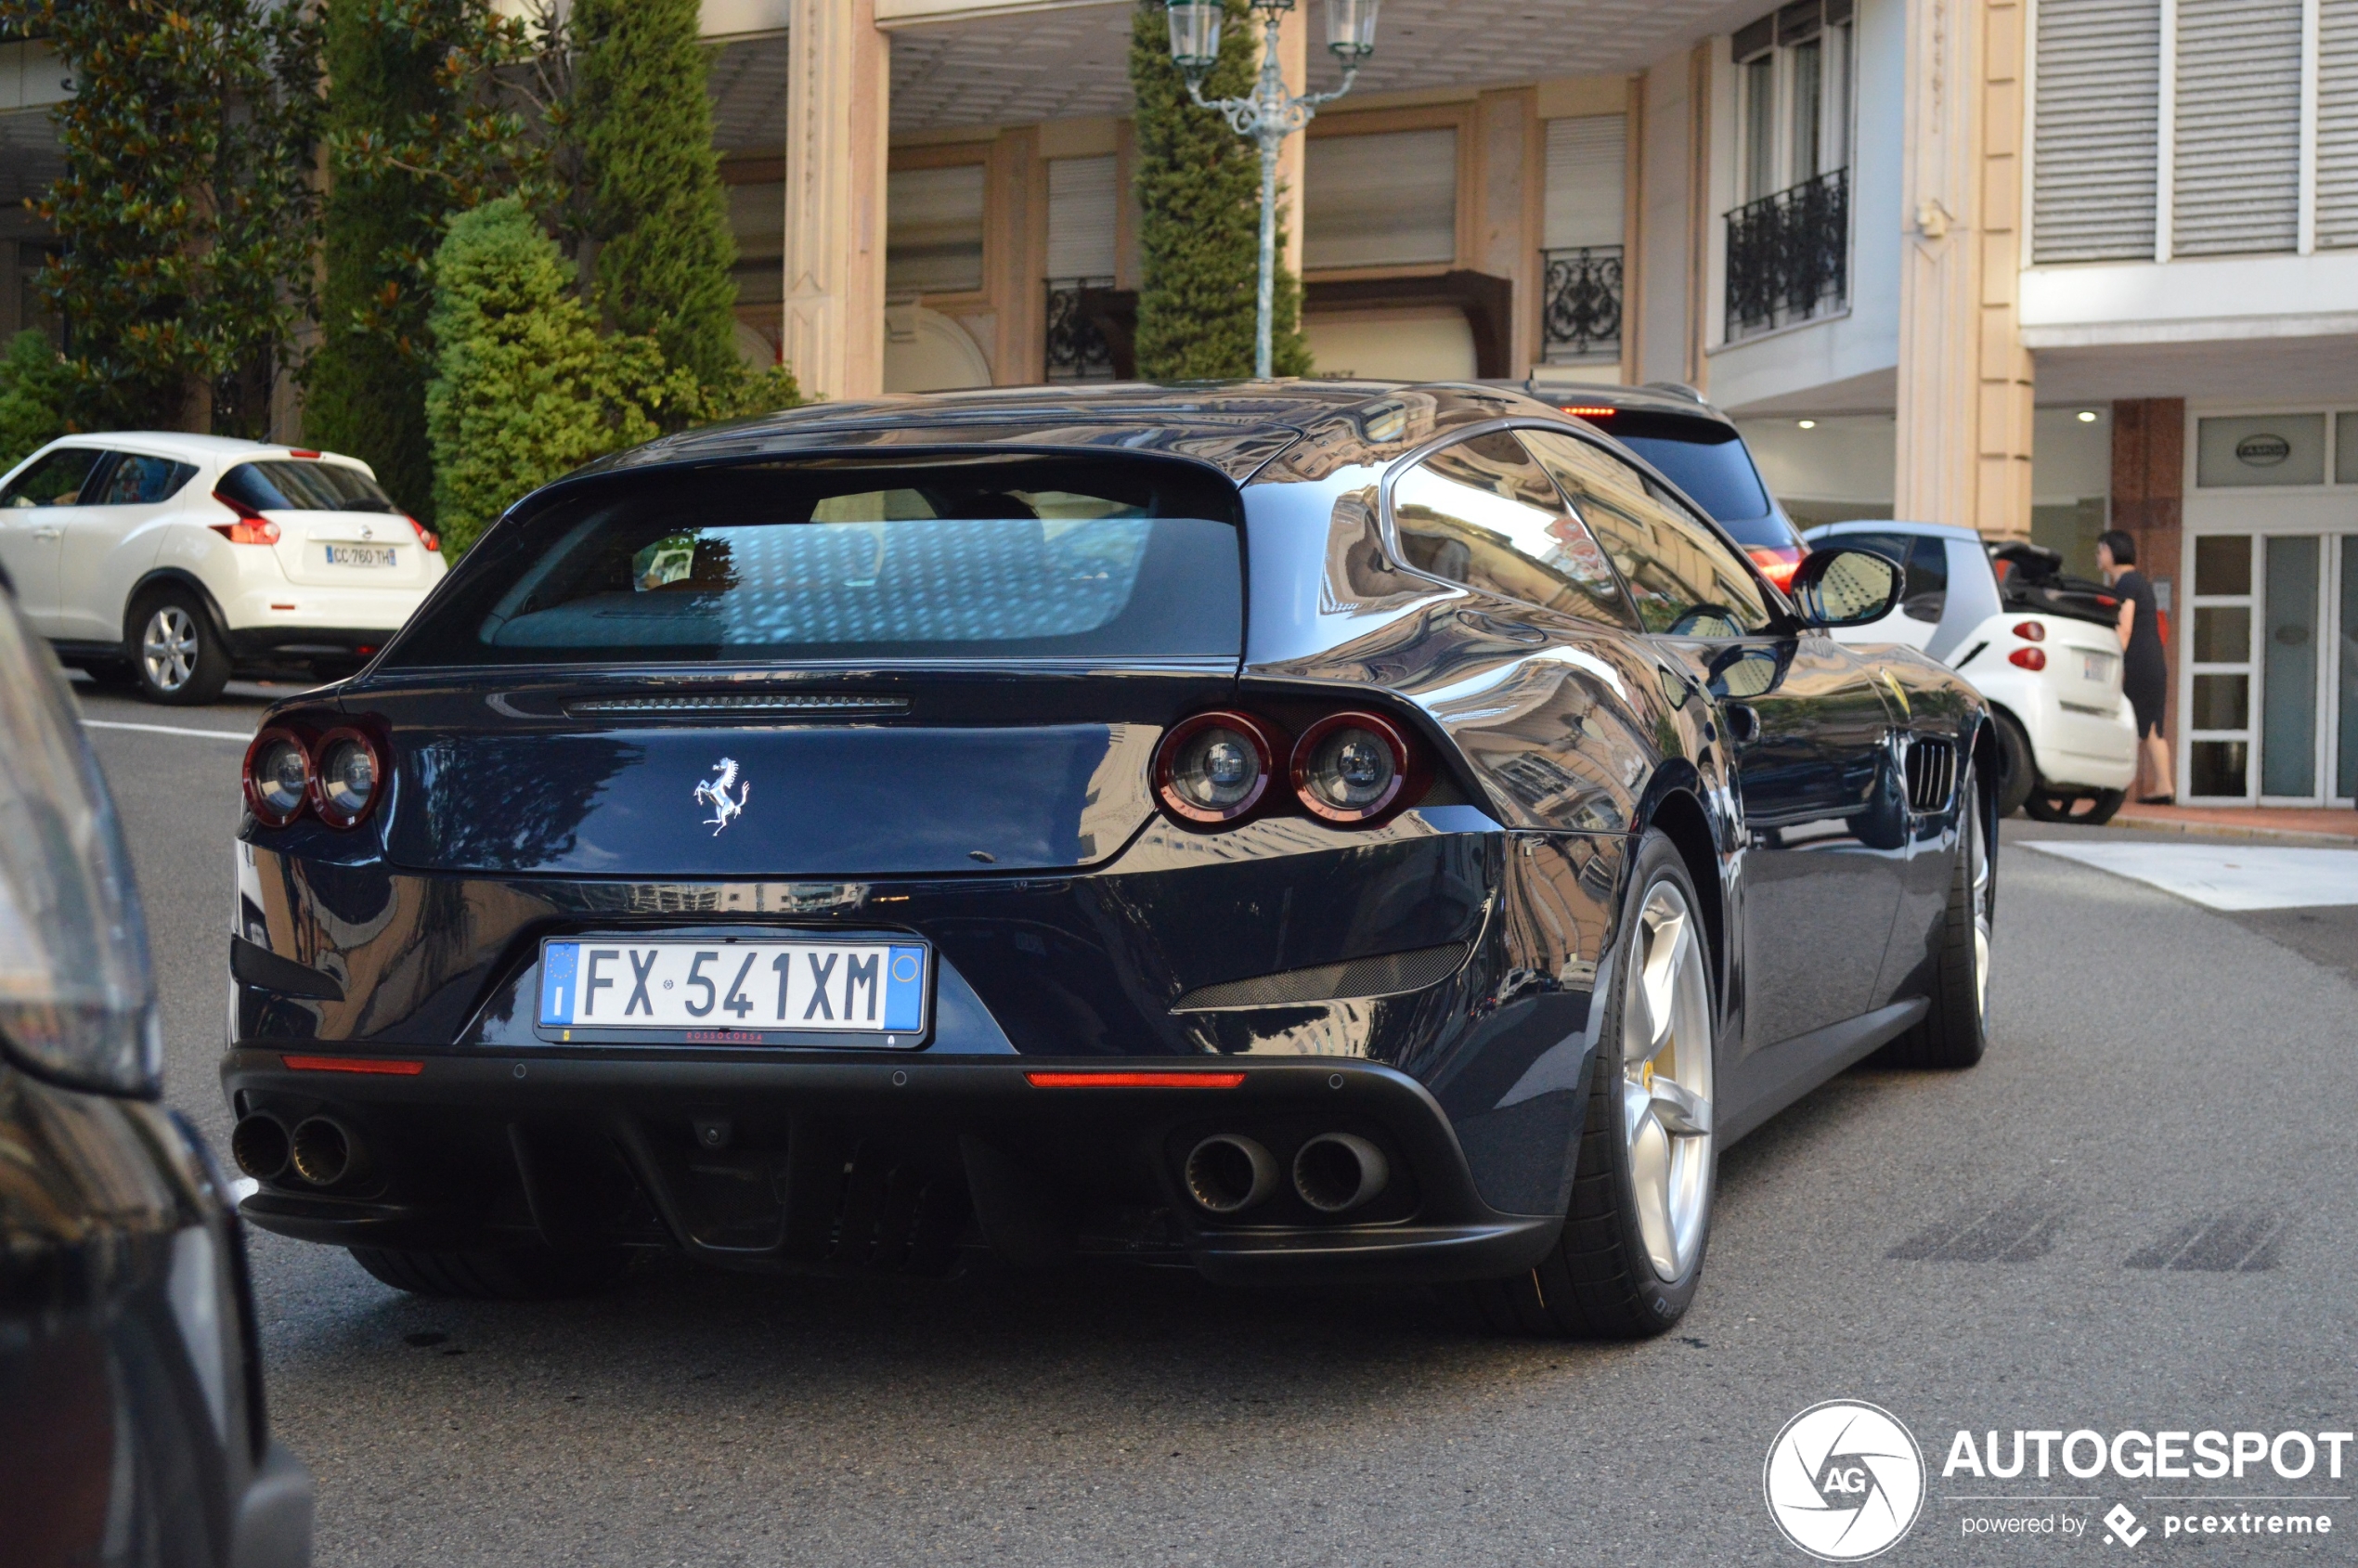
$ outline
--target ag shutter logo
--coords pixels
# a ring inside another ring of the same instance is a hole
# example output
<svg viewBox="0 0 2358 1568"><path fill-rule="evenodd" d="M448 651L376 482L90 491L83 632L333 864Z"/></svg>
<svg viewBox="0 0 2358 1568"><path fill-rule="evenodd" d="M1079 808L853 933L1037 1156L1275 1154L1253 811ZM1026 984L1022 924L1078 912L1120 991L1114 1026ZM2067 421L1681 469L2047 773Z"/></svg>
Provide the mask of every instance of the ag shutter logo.
<svg viewBox="0 0 2358 1568"><path fill-rule="evenodd" d="M1876 1556L1904 1537L1915 1523L1924 1500L1925 1468L1920 1449L1906 1427L1885 1410L1862 1402L1837 1400L1816 1405L1789 1420L1771 1445L1764 1471L1764 1494L1773 1520L1789 1541L1810 1556L1828 1562L1858 1562Z"/></svg>

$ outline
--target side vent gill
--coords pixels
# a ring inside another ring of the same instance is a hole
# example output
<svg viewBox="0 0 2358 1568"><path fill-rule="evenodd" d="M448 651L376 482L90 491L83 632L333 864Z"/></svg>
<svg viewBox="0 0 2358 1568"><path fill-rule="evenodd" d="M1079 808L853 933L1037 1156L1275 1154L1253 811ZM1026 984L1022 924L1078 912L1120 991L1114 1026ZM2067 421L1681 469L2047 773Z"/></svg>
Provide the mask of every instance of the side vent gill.
<svg viewBox="0 0 2358 1568"><path fill-rule="evenodd" d="M1918 738L1912 741L1905 754L1910 808L1921 813L1939 813L1949 807L1956 778L1956 749L1951 741Z"/></svg>
<svg viewBox="0 0 2358 1568"><path fill-rule="evenodd" d="M1393 995L1422 989L1446 978L1463 963L1471 946L1466 941L1277 973L1202 987L1185 993L1170 1006L1173 1013L1261 1008Z"/></svg>

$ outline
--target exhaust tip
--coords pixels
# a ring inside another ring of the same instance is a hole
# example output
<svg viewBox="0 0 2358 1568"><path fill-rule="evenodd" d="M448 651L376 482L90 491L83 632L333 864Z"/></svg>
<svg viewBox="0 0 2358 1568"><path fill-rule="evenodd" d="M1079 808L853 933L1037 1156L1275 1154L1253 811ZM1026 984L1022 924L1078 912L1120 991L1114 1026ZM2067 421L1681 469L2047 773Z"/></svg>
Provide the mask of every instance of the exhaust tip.
<svg viewBox="0 0 2358 1568"><path fill-rule="evenodd" d="M1221 1134L1203 1138L1188 1154L1183 1169L1184 1183L1191 1199L1205 1212L1224 1215L1237 1213L1262 1202L1275 1191L1278 1174L1276 1161L1265 1147L1256 1140L1237 1134Z"/></svg>
<svg viewBox="0 0 2358 1568"><path fill-rule="evenodd" d="M273 1116L253 1113L240 1120L233 1129L229 1146L233 1161L243 1174L260 1181L274 1181L285 1173L290 1160L290 1139L286 1127Z"/></svg>
<svg viewBox="0 0 2358 1568"><path fill-rule="evenodd" d="M1366 1139L1349 1134L1332 1133L1314 1137L1302 1146L1293 1161L1292 1175L1297 1193L1307 1205L1322 1213L1341 1213L1363 1205L1379 1196L1389 1183L1389 1162L1381 1150Z"/></svg>
<svg viewBox="0 0 2358 1568"><path fill-rule="evenodd" d="M361 1173L366 1168L365 1155L357 1138L340 1123L327 1118L313 1117L297 1125L289 1142L288 1160L295 1174L308 1184L323 1187L336 1186Z"/></svg>

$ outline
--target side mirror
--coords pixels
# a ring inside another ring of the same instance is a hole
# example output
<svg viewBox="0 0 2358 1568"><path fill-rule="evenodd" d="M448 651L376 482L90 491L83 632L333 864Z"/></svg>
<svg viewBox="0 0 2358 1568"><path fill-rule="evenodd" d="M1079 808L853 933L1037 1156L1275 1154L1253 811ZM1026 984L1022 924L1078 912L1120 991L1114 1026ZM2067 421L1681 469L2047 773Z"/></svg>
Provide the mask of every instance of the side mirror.
<svg viewBox="0 0 2358 1568"><path fill-rule="evenodd" d="M1905 582L1903 568L1885 556L1869 551L1838 547L1816 550L1803 559L1793 577L1790 595L1805 621L1814 628L1828 628L1864 625L1883 618L1898 603Z"/></svg>

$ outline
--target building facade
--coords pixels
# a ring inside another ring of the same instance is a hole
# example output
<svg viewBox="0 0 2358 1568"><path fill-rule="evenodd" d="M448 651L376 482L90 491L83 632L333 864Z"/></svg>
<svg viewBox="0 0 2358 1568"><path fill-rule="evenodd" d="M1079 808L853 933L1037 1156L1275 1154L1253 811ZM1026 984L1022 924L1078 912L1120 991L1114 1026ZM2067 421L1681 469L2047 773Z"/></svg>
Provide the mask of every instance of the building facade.
<svg viewBox="0 0 2358 1568"><path fill-rule="evenodd" d="M2166 618L2180 796L2212 802L2351 803L2358 776L2358 0L1384 0L1374 59L1285 153L1289 259L1305 282L1304 329L1322 374L1688 383L1736 416L1778 492L1803 523L1898 515L2036 539L2092 572L2095 535L2112 525L2134 535ZM1136 0L705 0L718 138L739 248L741 351L787 362L822 396L1128 376L1138 269L1127 63ZM21 196L55 173L43 106L61 95L57 66L37 43L0 45L0 181ZM18 216L1 240L0 329L36 322L22 284L47 242ZM1288 20L1280 58L1296 87L1334 84L1315 0Z"/></svg>

